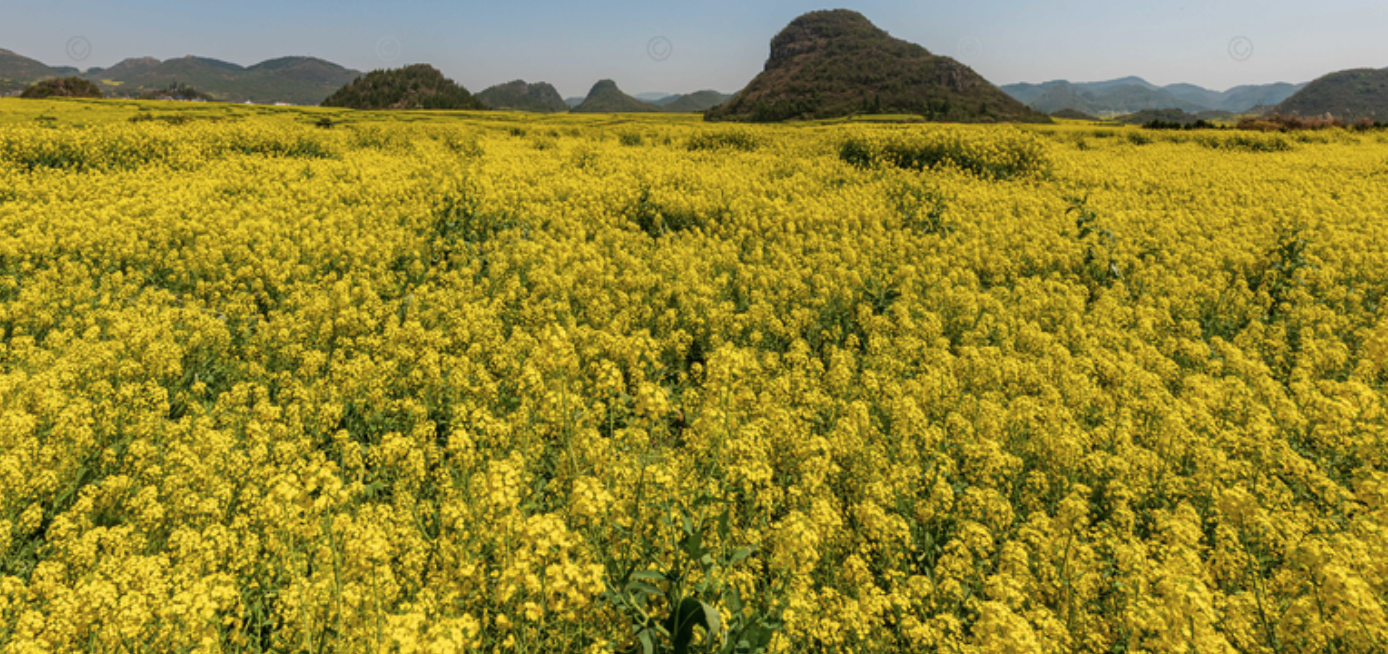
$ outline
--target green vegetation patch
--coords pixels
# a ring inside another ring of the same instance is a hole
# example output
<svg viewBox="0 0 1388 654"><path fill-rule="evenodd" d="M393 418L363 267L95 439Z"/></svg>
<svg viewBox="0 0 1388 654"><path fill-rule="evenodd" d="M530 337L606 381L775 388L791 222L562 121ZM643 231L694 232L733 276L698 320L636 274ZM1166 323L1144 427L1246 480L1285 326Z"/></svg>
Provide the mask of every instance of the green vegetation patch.
<svg viewBox="0 0 1388 654"><path fill-rule="evenodd" d="M1051 162L1044 145L1034 137L1016 130L1008 130L998 137L985 141L961 130L942 129L908 133L895 133L884 136L860 135L847 138L839 144L839 158L858 167L870 167L884 164L908 170L920 171L951 165L983 178L1001 180L1027 176L1044 176L1050 173Z"/></svg>
<svg viewBox="0 0 1388 654"><path fill-rule="evenodd" d="M46 79L35 83L24 90L20 97L26 99L44 99L56 97L71 98L103 98L102 90L94 83L88 80L76 77Z"/></svg>
<svg viewBox="0 0 1388 654"><path fill-rule="evenodd" d="M728 131L707 131L696 134L690 137L687 146L688 150L707 150L734 149L746 151L753 151L760 145L760 141L754 133L742 130L732 130Z"/></svg>
<svg viewBox="0 0 1388 654"><path fill-rule="evenodd" d="M488 108L463 87L444 76L440 71L426 64L417 64L397 69L372 71L341 88L322 103L323 107L340 107L356 109L453 110L483 110Z"/></svg>

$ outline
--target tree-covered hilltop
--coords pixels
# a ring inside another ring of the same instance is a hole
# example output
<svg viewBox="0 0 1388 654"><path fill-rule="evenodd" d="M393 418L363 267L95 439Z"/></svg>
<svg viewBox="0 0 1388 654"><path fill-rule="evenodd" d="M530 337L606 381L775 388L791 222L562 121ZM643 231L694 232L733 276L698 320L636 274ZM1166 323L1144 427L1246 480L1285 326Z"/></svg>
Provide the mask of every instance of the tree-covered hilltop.
<svg viewBox="0 0 1388 654"><path fill-rule="evenodd" d="M1316 79L1273 109L1273 113L1284 116L1316 117L1328 115L1335 119L1348 122L1363 119L1383 121L1388 119L1388 68L1382 69L1363 68L1335 72Z"/></svg>
<svg viewBox="0 0 1388 654"><path fill-rule="evenodd" d="M424 109L447 110L484 110L488 107L461 86L446 77L438 70L427 64L413 64L402 68L373 71L344 86L323 101L322 106L361 109Z"/></svg>
<svg viewBox="0 0 1388 654"><path fill-rule="evenodd" d="M771 40L770 55L762 72L730 100L704 113L707 120L769 121L830 118L859 114L917 114L931 120L967 122L1050 122L1050 118L1013 99L964 64L948 57L933 55L923 47L892 37L855 11L839 10L810 12L795 19Z"/></svg>
<svg viewBox="0 0 1388 654"><path fill-rule="evenodd" d="M569 107L553 85L545 82L528 83L520 79L492 86L475 95L481 102L494 109L512 110L545 113L567 112Z"/></svg>
<svg viewBox="0 0 1388 654"><path fill-rule="evenodd" d="M663 112L663 107L637 99L621 91L614 81L609 79L603 79L594 85L582 103L570 110L575 113L615 113L638 112Z"/></svg>
<svg viewBox="0 0 1388 654"><path fill-rule="evenodd" d="M176 83L169 84L166 88L158 88L145 91L139 95L137 99L148 100L175 100L198 101L214 101L216 98L193 87L183 83Z"/></svg>
<svg viewBox="0 0 1388 654"><path fill-rule="evenodd" d="M53 97L103 98L102 90L94 82L78 77L68 77L66 78L53 78L45 79L35 83L24 90L20 97L28 99L41 99Z"/></svg>

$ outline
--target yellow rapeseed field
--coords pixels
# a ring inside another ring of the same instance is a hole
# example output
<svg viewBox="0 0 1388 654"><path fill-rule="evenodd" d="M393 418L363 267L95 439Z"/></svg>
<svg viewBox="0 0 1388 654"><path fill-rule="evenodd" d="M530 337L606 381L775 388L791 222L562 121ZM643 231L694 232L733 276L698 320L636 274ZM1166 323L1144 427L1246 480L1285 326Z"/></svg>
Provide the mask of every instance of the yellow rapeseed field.
<svg viewBox="0 0 1388 654"><path fill-rule="evenodd" d="M1212 131L1167 133L1079 124L1023 127L856 123L730 126L684 117L349 112L162 103L2 100L0 110L0 648L6 654L85 652L1278 652L1384 652L1388 630L1388 135L1342 131L1288 135Z"/></svg>

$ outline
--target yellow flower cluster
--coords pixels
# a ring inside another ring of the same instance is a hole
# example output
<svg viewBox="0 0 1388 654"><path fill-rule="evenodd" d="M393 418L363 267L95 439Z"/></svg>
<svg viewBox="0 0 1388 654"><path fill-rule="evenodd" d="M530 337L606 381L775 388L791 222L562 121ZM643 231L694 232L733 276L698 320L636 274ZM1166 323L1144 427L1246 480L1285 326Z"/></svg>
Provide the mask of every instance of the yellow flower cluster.
<svg viewBox="0 0 1388 654"><path fill-rule="evenodd" d="M826 124L724 127L682 117L354 112L126 103L0 100L0 547L0 651L30 654L82 651L597 652L668 648L683 637L697 650L735 651L741 641L781 652L1376 652L1388 647L1388 166L1382 134L1336 131L1308 136L1164 133L1074 124L1016 127ZM691 638L673 627L689 606L708 618Z"/></svg>

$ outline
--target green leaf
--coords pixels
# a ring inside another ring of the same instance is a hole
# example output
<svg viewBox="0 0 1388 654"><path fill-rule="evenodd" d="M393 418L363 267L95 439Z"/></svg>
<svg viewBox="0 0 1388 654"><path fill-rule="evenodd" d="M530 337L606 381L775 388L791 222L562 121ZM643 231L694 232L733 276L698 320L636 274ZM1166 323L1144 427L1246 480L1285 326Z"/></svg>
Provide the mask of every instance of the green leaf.
<svg viewBox="0 0 1388 654"><path fill-rule="evenodd" d="M702 532L690 534L684 541L683 548L686 554L692 559L696 561L700 560L704 556L705 551L702 545Z"/></svg>
<svg viewBox="0 0 1388 654"><path fill-rule="evenodd" d="M630 576L634 579L647 579L659 581L667 581L668 579L666 575L660 572L651 570L647 570L634 573Z"/></svg>
<svg viewBox="0 0 1388 654"><path fill-rule="evenodd" d="M686 597L679 604L677 608L670 616L670 630L673 636L673 654L687 654L693 635L693 628L700 623L706 623L706 617L704 613L704 603L692 597Z"/></svg>
<svg viewBox="0 0 1388 654"><path fill-rule="evenodd" d="M711 636L716 633L722 635L723 629L720 616L718 610L714 607L704 602L700 602L703 609L705 626Z"/></svg>
<svg viewBox="0 0 1388 654"><path fill-rule="evenodd" d="M732 504L729 500L706 493L702 493L693 501L693 507L698 508L710 504Z"/></svg>
<svg viewBox="0 0 1388 654"><path fill-rule="evenodd" d="M654 654L655 647L649 629L644 629L639 633L638 637L641 643L644 654Z"/></svg>
<svg viewBox="0 0 1388 654"><path fill-rule="evenodd" d="M723 598L724 602L728 607L733 616L737 616L741 614L743 607L739 592L734 588L724 593Z"/></svg>
<svg viewBox="0 0 1388 654"><path fill-rule="evenodd" d="M734 551L733 555L729 561L729 566L734 565L748 558L753 552L753 548L743 547Z"/></svg>
<svg viewBox="0 0 1388 654"><path fill-rule="evenodd" d="M650 595L662 595L663 591L651 584L637 581L631 581L626 586L626 590L638 590Z"/></svg>
<svg viewBox="0 0 1388 654"><path fill-rule="evenodd" d="M744 632L746 635L746 642L748 642L752 651L763 649L769 644L774 633L772 630L764 626L759 625L750 628Z"/></svg>

